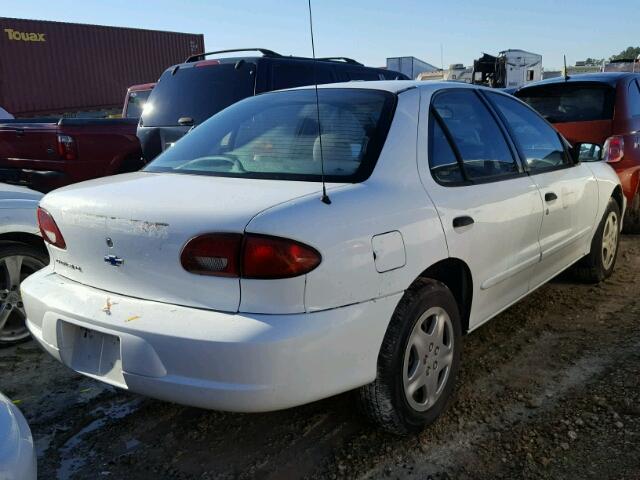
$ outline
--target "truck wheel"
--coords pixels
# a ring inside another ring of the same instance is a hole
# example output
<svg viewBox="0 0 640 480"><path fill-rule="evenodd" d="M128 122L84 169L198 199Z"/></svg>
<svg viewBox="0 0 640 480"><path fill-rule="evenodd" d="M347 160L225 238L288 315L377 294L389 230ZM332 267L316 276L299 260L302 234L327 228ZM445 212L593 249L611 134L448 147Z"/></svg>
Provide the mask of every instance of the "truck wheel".
<svg viewBox="0 0 640 480"><path fill-rule="evenodd" d="M584 283L597 283L607 278L612 274L614 269L618 251L620 235L620 210L616 201L611 198L596 232L593 238L589 254L582 259L576 264L575 271L577 278Z"/></svg>
<svg viewBox="0 0 640 480"><path fill-rule="evenodd" d="M623 233L628 234L640 234L640 192L637 192L627 210L624 217L623 228Z"/></svg>
<svg viewBox="0 0 640 480"><path fill-rule="evenodd" d="M401 435L419 431L432 422L443 412L453 391L460 363L461 349L461 322L457 304L450 290L441 282L429 279L419 279L406 293L395 310L384 338L378 358L377 377L374 382L358 389L358 402L363 413L372 421L389 432Z"/></svg>
<svg viewBox="0 0 640 480"><path fill-rule="evenodd" d="M0 243L0 347L14 344L28 339L30 335L25 323L26 316L22 301L20 290L20 283L31 274L47 265L49 260L46 252L29 245L18 243Z"/></svg>

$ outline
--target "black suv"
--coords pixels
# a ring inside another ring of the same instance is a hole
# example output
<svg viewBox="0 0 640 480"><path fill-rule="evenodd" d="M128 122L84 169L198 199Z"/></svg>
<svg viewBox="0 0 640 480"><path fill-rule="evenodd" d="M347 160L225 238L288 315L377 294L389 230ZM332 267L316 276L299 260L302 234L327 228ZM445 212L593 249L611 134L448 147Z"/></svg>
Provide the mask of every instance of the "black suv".
<svg viewBox="0 0 640 480"><path fill-rule="evenodd" d="M281 55L270 50L258 48L219 51L200 54L188 58L185 63L173 66L162 74L157 85L151 93L141 117L137 131L145 160L150 161L180 138L192 128L228 106L240 100L264 92L314 84L314 79L320 84L358 80L380 80L409 79L401 73L384 69L367 67L351 59L343 57L321 58L316 59L314 75L314 59ZM205 59L209 56L243 51L259 51L263 56Z"/></svg>

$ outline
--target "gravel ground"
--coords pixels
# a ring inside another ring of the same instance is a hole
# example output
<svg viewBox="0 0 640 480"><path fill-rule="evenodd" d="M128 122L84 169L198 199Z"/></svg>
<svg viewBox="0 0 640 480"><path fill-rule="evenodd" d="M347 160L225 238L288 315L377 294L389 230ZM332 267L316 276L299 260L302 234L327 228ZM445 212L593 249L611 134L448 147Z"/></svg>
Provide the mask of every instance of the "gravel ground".
<svg viewBox="0 0 640 480"><path fill-rule="evenodd" d="M44 354L34 342L0 350L0 390L17 401L32 428L38 451L39 472L42 478L94 479L99 478L405 478L428 479L551 478L640 479L640 237L624 237L614 277L599 286L575 285L569 277L558 278L465 338L462 366L457 392L447 412L422 434L401 439L375 430L355 412L350 393L290 410L265 414L233 414L207 411L156 401L119 391L73 373Z"/></svg>

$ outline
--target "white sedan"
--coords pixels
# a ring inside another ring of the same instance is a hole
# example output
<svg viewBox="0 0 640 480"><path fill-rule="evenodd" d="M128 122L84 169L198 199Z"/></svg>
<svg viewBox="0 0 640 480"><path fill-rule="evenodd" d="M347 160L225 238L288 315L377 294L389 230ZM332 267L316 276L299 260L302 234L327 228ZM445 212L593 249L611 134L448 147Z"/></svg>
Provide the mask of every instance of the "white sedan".
<svg viewBox="0 0 640 480"><path fill-rule="evenodd" d="M35 480L37 476L37 465L34 444L30 429L23 415L13 402L0 393L0 480Z"/></svg>
<svg viewBox="0 0 640 480"><path fill-rule="evenodd" d="M579 277L594 283L610 275L615 265L624 200L617 176L607 163L581 163L576 153L546 121L521 101L496 91L463 84L395 81L339 84L309 88L270 93L244 100L213 116L140 172L77 184L51 193L42 200L38 219L52 259L51 266L27 278L22 287L31 333L51 355L76 371L115 386L162 399L206 408L251 412L288 408L359 387L362 410L383 428L400 434L414 431L433 421L443 410L452 392L460 361L462 337L573 264ZM322 196L322 178L326 181L327 197Z"/></svg>
<svg viewBox="0 0 640 480"><path fill-rule="evenodd" d="M0 346L17 343L30 338L25 323L26 317L20 293L21 282L29 275L48 264L48 255L37 225L36 212L38 204L43 194L24 187L0 183Z"/></svg>

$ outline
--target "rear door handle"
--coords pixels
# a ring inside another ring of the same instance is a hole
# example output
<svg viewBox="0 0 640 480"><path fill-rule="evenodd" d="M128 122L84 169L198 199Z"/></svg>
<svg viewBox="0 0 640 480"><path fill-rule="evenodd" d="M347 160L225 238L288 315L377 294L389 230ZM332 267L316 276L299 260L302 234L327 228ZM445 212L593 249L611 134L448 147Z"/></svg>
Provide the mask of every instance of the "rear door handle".
<svg viewBox="0 0 640 480"><path fill-rule="evenodd" d="M459 228L471 225L474 223L474 219L472 217L468 216L461 216L453 219L453 227L455 228Z"/></svg>
<svg viewBox="0 0 640 480"><path fill-rule="evenodd" d="M554 192L547 192L544 197L546 202L550 202L558 199L557 195Z"/></svg>

